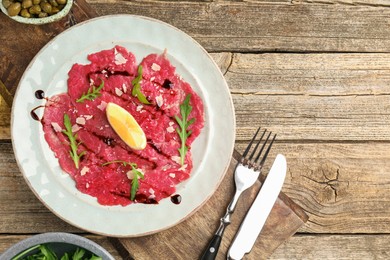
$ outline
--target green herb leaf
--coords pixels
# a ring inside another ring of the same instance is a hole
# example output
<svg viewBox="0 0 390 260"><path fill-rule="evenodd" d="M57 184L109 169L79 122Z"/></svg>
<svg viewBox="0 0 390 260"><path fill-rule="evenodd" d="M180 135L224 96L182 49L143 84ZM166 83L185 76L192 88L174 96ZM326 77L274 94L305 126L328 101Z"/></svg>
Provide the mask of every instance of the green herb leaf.
<svg viewBox="0 0 390 260"><path fill-rule="evenodd" d="M70 260L68 253L65 253L61 258L61 260Z"/></svg>
<svg viewBox="0 0 390 260"><path fill-rule="evenodd" d="M100 96L101 96L100 90L104 87L104 83L103 79L101 83L96 89L96 86L91 86L85 94L84 92L80 98L75 101L79 103L86 101L84 100L89 100L91 101L95 99Z"/></svg>
<svg viewBox="0 0 390 260"><path fill-rule="evenodd" d="M79 154L77 152L79 144L76 139L77 139L77 135L74 135L72 131L72 126L68 114L64 114L64 122L65 130L61 131L68 137L70 144L71 149L70 151L70 155L74 162L77 169L79 168L79 163L80 159L86 152L84 151Z"/></svg>
<svg viewBox="0 0 390 260"><path fill-rule="evenodd" d="M84 253L85 255L85 250L80 248L77 248L77 249L73 255L72 258L72 260L79 260L83 259Z"/></svg>
<svg viewBox="0 0 390 260"><path fill-rule="evenodd" d="M150 104L150 103L145 96L141 91L141 88L140 83L142 79L142 65L139 65L138 69L138 73L137 77L132 80L133 89L132 90L132 94L135 98L136 96L140 102L144 104Z"/></svg>
<svg viewBox="0 0 390 260"><path fill-rule="evenodd" d="M190 105L189 104L190 98L190 94L188 94L183 102L180 106L181 119L177 116L175 116L175 118L180 127L176 129L176 130L180 137L181 141L181 146L178 150L180 155L181 161L181 165L183 165L184 164L185 156L188 150L188 146L187 148L186 143L187 138L191 135L192 131L187 130L189 126L195 122L195 118L188 120L188 118L192 110L192 106Z"/></svg>
<svg viewBox="0 0 390 260"><path fill-rule="evenodd" d="M116 160L108 162L102 164L102 166L106 166L110 164L117 163L119 163L123 165L124 166L131 166L132 170L131 170L134 176L131 182L130 199L130 200L134 201L136 196L136 194L139 188L139 183L138 179L140 178L142 179L144 178L144 174L137 169L137 164L124 161L120 160Z"/></svg>
<svg viewBox="0 0 390 260"><path fill-rule="evenodd" d="M44 256L45 258L43 259L50 260L57 260L57 257L55 253L45 245L42 245L38 248L40 248L41 252Z"/></svg>

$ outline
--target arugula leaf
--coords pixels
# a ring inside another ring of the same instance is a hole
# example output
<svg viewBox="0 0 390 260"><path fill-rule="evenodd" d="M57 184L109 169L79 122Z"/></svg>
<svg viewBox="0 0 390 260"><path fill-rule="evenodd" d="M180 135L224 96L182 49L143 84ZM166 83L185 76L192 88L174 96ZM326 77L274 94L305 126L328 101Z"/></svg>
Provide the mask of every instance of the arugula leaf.
<svg viewBox="0 0 390 260"><path fill-rule="evenodd" d="M77 169L79 168L79 163L80 159L86 152L84 151L79 154L77 152L78 147L80 143L77 143L77 135L74 135L72 131L72 126L68 114L64 114L64 125L66 129L62 131L68 138L70 142L70 148L71 146L70 155L74 162Z"/></svg>
<svg viewBox="0 0 390 260"><path fill-rule="evenodd" d="M42 251L41 252L44 256L43 260L44 259L49 260L57 260L57 258L56 254L45 245L42 245L38 248Z"/></svg>
<svg viewBox="0 0 390 260"><path fill-rule="evenodd" d="M132 94L135 98L136 96L140 102L146 104L150 104L150 103L145 96L141 91L141 88L140 83L142 79L142 69L143 71L142 65L139 65L138 69L138 73L137 77L132 80L133 89L132 90Z"/></svg>
<svg viewBox="0 0 390 260"><path fill-rule="evenodd" d="M101 165L104 166L114 163L120 163L124 166L131 166L132 169L131 170L134 176L131 182L130 199L130 200L134 201L136 196L136 194L139 188L139 183L138 179L140 178L142 179L144 178L144 174L140 171L137 168L137 164L124 161L120 160L116 160L108 162L107 162Z"/></svg>
<svg viewBox="0 0 390 260"><path fill-rule="evenodd" d="M72 260L79 260L83 259L84 253L85 255L85 250L80 248L77 248L77 249L73 255L72 258Z"/></svg>
<svg viewBox="0 0 390 260"><path fill-rule="evenodd" d="M96 89L96 86L91 86L85 94L84 92L80 98L75 101L79 103L86 101L84 100L91 100L91 101L95 99L100 96L101 96L100 90L104 87L104 83L103 79L101 83Z"/></svg>
<svg viewBox="0 0 390 260"><path fill-rule="evenodd" d="M181 141L181 146L178 150L181 158L181 165L183 165L184 164L185 156L188 150L188 146L187 148L186 143L187 138L191 135L192 131L187 131L188 127L195 122L195 118L188 120L188 118L192 110L192 106L190 105L189 104L190 98L190 94L188 94L183 102L180 106L181 119L177 116L175 116L175 118L180 127L176 129L176 130L180 137Z"/></svg>

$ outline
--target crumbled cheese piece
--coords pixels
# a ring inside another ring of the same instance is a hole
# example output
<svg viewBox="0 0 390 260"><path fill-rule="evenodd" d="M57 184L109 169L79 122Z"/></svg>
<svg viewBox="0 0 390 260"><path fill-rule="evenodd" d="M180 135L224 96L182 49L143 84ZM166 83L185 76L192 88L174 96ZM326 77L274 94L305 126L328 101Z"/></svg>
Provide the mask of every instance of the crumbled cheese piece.
<svg viewBox="0 0 390 260"><path fill-rule="evenodd" d="M116 65L121 65L126 63L127 61L126 57L125 59L124 56L120 53L118 52L116 48L114 49L115 61L114 61Z"/></svg>
<svg viewBox="0 0 390 260"><path fill-rule="evenodd" d="M86 188L88 189L90 185L88 184L90 183L86 183Z"/></svg>
<svg viewBox="0 0 390 260"><path fill-rule="evenodd" d="M155 199L157 197L153 194L149 195L148 199Z"/></svg>
<svg viewBox="0 0 390 260"><path fill-rule="evenodd" d="M175 173L171 173L170 172L169 177L174 178L176 177Z"/></svg>
<svg viewBox="0 0 390 260"><path fill-rule="evenodd" d="M128 179L132 180L133 178L134 180L134 174L132 170L128 171L126 174Z"/></svg>
<svg viewBox="0 0 390 260"><path fill-rule="evenodd" d="M93 83L95 83L93 79L91 77L90 79L90 86L94 86L95 84Z"/></svg>
<svg viewBox="0 0 390 260"><path fill-rule="evenodd" d="M161 67L157 64L155 63L153 63L151 67L152 70L155 71L160 71Z"/></svg>
<svg viewBox="0 0 390 260"><path fill-rule="evenodd" d="M85 125L86 121L87 120L83 117L77 117L76 119L76 123L80 125Z"/></svg>
<svg viewBox="0 0 390 260"><path fill-rule="evenodd" d="M160 95L155 98L156 100L157 105L160 107L163 105L163 99L162 95Z"/></svg>
<svg viewBox="0 0 390 260"><path fill-rule="evenodd" d="M155 77L154 76L150 78L150 80L151 82L155 80Z"/></svg>
<svg viewBox="0 0 390 260"><path fill-rule="evenodd" d="M175 130L173 126L174 123L173 122L169 122L169 127L166 129L168 133L173 133Z"/></svg>
<svg viewBox="0 0 390 260"><path fill-rule="evenodd" d="M115 92L117 96L122 96L123 95L123 91L121 89L117 88L115 88Z"/></svg>
<svg viewBox="0 0 390 260"><path fill-rule="evenodd" d="M85 166L84 166L80 172L81 176L83 176L87 173L89 172L89 167Z"/></svg>
<svg viewBox="0 0 390 260"><path fill-rule="evenodd" d="M93 118L93 115L84 115L84 118L87 120L89 120Z"/></svg>
<svg viewBox="0 0 390 260"><path fill-rule="evenodd" d="M129 180L130 178L130 180L134 179L134 172L131 170L126 173L126 174ZM136 170L140 172L142 176L144 176L144 172L140 169L139 168ZM137 176L139 180L140 177L141 176Z"/></svg>
<svg viewBox="0 0 390 260"><path fill-rule="evenodd" d="M151 189L150 187L149 192L150 194L154 194L155 192L152 187Z"/></svg>
<svg viewBox="0 0 390 260"><path fill-rule="evenodd" d="M181 163L181 158L178 156L172 156L171 159L175 162L179 164Z"/></svg>
<svg viewBox="0 0 390 260"><path fill-rule="evenodd" d="M139 105L136 107L136 111L139 112L142 110L143 106L144 105Z"/></svg>
<svg viewBox="0 0 390 260"><path fill-rule="evenodd" d="M72 132L74 133L80 130L82 128L78 125L76 124L72 126Z"/></svg>
<svg viewBox="0 0 390 260"><path fill-rule="evenodd" d="M106 108L107 104L105 101L101 101L101 103L96 107L102 111Z"/></svg>
<svg viewBox="0 0 390 260"><path fill-rule="evenodd" d="M51 124L55 132L62 132L62 129L58 123L54 122L51 123Z"/></svg>
<svg viewBox="0 0 390 260"><path fill-rule="evenodd" d="M127 87L125 83L123 83L122 88L123 92L126 93L127 91Z"/></svg>
<svg viewBox="0 0 390 260"><path fill-rule="evenodd" d="M181 166L182 167L178 169L181 171L185 171L186 167L187 169L187 164L183 164L185 165Z"/></svg>

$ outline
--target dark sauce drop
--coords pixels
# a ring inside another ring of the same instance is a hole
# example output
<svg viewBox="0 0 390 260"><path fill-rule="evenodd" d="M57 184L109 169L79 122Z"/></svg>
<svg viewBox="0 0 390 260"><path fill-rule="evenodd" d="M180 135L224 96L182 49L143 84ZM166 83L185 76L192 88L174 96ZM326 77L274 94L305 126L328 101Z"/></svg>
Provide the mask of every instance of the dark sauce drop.
<svg viewBox="0 0 390 260"><path fill-rule="evenodd" d="M45 94L43 90L37 90L35 93L35 97L38 99L44 99L45 98Z"/></svg>
<svg viewBox="0 0 390 260"><path fill-rule="evenodd" d="M151 199L145 196L147 195L143 194L137 194L135 198L135 200L137 203L152 204L158 204L158 203L155 199Z"/></svg>
<svg viewBox="0 0 390 260"><path fill-rule="evenodd" d="M163 84L162 87L167 89L171 89L173 87L173 83L168 79L165 79Z"/></svg>
<svg viewBox="0 0 390 260"><path fill-rule="evenodd" d="M171 196L171 201L175 204L179 204L181 203L181 199L182 199L180 195L178 194Z"/></svg>
<svg viewBox="0 0 390 260"><path fill-rule="evenodd" d="M37 121L40 121L40 119L36 113L35 111L40 108L44 107L45 106L41 105L36 107L30 111L30 114L33 119Z"/></svg>

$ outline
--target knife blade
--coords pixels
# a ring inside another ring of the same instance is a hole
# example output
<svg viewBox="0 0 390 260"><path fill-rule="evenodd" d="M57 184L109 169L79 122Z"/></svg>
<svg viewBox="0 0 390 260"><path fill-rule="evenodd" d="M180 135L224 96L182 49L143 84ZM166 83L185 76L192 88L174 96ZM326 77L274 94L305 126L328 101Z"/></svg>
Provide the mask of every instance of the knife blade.
<svg viewBox="0 0 390 260"><path fill-rule="evenodd" d="M242 259L244 255L250 252L266 221L277 199L283 185L285 179L287 168L287 163L285 158L282 154L278 154L259 192L244 219L229 249L227 259L237 260L238 259Z"/></svg>

